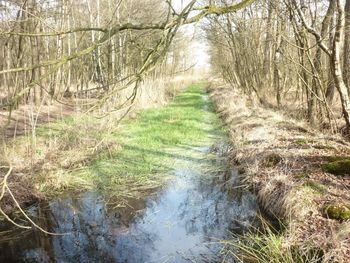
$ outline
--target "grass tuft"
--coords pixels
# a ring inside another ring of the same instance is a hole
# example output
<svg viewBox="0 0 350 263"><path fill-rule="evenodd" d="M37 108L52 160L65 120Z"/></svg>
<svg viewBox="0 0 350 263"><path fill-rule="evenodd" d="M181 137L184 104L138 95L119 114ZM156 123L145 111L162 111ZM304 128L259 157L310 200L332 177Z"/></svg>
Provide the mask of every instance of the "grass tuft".
<svg viewBox="0 0 350 263"><path fill-rule="evenodd" d="M322 261L323 254L321 250L308 248L306 252L300 250L300 247L293 245L293 242L289 236L288 240L283 233L277 231L270 225L266 223L263 223L261 229L256 229L241 235L236 235L230 240L224 241L226 257L231 257L236 260L234 261L252 263L303 263L317 263Z"/></svg>
<svg viewBox="0 0 350 263"><path fill-rule="evenodd" d="M322 184L312 180L308 180L303 183L303 185L306 187L308 187L315 191L319 193L326 193L327 191L327 190L326 186Z"/></svg>

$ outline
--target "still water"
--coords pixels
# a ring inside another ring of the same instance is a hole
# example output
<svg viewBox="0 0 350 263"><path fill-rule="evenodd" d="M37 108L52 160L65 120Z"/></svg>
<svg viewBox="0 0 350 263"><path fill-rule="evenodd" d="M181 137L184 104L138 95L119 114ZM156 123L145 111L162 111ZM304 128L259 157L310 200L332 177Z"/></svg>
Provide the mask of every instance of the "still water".
<svg viewBox="0 0 350 263"><path fill-rule="evenodd" d="M174 164L174 169L171 173L171 178L164 188L139 199L126 198L122 207L116 207L112 204L107 205L102 195L95 192L88 192L78 195L68 194L52 201L40 203L30 209L31 216L44 228L56 233L68 233L60 236L47 235L37 231L25 231L13 228L9 229L8 240L4 236L0 242L0 262L128 262L132 263L145 262L221 262L225 254L219 241L230 236L230 233L243 231L255 220L257 208L254 196L247 192L242 192L234 188L237 174L234 170L228 173L214 171L216 166L222 167L222 154L214 153L208 147L190 149L197 154L197 160L190 159ZM227 257L226 261L234 261Z"/></svg>

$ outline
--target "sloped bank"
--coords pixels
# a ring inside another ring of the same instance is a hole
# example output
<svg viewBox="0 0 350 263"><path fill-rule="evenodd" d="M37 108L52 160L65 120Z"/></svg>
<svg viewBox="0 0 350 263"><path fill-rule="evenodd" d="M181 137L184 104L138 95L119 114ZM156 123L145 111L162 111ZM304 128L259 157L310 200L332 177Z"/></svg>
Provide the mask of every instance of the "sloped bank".
<svg viewBox="0 0 350 263"><path fill-rule="evenodd" d="M232 166L238 166L243 183L256 193L260 205L263 210L283 221L286 227L285 231L278 237L282 242L275 251L253 253L247 252L251 262L263 262L262 258L275 257L268 253L279 253L282 258L289 252L291 262L350 262L350 195L349 158L350 152L349 143L338 137L325 134L311 129L304 123L293 120L280 113L255 105L236 90L230 87L216 83L211 83L209 90L212 99L216 105L216 109L226 124L230 132L230 138L234 146L231 155Z"/></svg>

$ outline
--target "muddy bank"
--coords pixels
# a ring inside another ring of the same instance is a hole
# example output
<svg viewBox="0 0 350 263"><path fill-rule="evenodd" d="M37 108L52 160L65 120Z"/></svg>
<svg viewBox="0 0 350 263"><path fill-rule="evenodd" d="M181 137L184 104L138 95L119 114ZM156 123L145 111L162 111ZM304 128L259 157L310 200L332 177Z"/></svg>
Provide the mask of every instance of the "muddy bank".
<svg viewBox="0 0 350 263"><path fill-rule="evenodd" d="M210 89L211 97L215 102L217 109L230 131L230 138L234 146L231 155L231 162L233 166L238 166L241 178L250 189L257 194L260 206L269 213L287 222L287 229L285 235L286 245L296 245L304 251L312 249L321 250L324 262L336 261L341 262L350 262L350 228L347 211L350 207L350 178L346 166L350 152L349 143L344 141L341 137L331 136L309 128L305 123L295 121L277 112L261 108L249 101L241 94L229 87L213 82ZM332 169L344 163L338 173L332 173ZM334 216L330 214L335 211Z"/></svg>

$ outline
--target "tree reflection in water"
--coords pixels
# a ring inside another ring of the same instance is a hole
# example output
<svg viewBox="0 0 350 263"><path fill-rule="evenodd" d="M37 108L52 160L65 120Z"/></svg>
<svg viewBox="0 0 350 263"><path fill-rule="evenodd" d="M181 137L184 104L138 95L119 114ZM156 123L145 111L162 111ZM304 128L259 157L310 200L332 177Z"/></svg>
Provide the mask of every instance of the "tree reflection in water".
<svg viewBox="0 0 350 263"><path fill-rule="evenodd" d="M43 203L33 211L40 225L59 233L66 232L70 234L59 236L48 236L40 232L29 232L23 238L3 243L1 249L1 262L20 261L49 262L191 262L190 260L213 262L219 260L221 247L217 240L228 236L229 230L240 231L255 218L257 209L254 197L250 193L235 191L230 194L226 189L227 181L214 175L210 176L191 163L180 165L175 171L173 179L166 188L157 195L144 200L128 200L132 205L122 209L108 209L103 199L99 194L90 192L77 196L72 196L55 200L49 203ZM143 210L143 214L135 215L137 210ZM232 173L231 180L234 181L235 173Z"/></svg>

